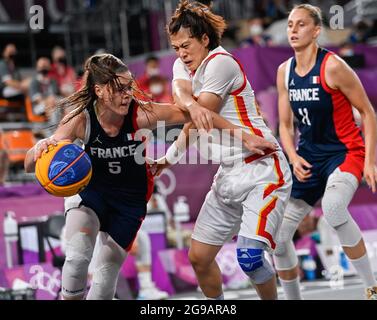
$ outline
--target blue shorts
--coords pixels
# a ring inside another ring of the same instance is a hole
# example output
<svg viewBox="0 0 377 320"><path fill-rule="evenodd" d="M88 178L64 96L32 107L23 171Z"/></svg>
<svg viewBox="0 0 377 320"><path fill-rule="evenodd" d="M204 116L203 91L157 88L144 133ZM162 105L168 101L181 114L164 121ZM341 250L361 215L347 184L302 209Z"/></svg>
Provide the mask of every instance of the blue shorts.
<svg viewBox="0 0 377 320"><path fill-rule="evenodd" d="M312 165L311 172L312 176L304 182L298 181L296 177L293 173L293 169L291 165L293 181L291 197L303 200L311 206L314 206L315 204L324 194L328 178L335 170L338 167L344 162L346 155L344 152L334 156L321 159L313 159L310 155L300 152L299 155Z"/></svg>
<svg viewBox="0 0 377 320"><path fill-rule="evenodd" d="M144 203L130 205L130 202L125 200L124 196L112 190L98 190L89 186L79 194L82 200L80 204L92 209L98 217L100 222L100 231L106 232L113 238L115 242L128 251L130 250L135 239L138 231L146 215L146 202L144 199Z"/></svg>

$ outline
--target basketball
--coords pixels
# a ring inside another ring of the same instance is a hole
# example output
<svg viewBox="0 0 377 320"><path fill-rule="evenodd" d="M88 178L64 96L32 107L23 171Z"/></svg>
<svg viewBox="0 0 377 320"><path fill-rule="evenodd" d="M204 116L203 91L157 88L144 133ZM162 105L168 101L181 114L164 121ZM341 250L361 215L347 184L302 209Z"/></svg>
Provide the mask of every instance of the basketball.
<svg viewBox="0 0 377 320"><path fill-rule="evenodd" d="M62 197L72 196L82 191L88 184L92 175L92 167L90 159L83 149L69 141L60 141L56 146L52 145L49 145L47 153L43 152L41 157L37 160L35 170L36 178L44 189L49 193L55 196Z"/></svg>

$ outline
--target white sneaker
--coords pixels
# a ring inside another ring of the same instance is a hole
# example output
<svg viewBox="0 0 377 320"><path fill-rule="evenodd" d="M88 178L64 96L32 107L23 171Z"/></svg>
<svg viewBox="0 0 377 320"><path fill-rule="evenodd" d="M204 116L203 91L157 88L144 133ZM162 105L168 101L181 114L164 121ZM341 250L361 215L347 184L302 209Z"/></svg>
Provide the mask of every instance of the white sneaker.
<svg viewBox="0 0 377 320"><path fill-rule="evenodd" d="M151 287L143 289L140 290L138 296L137 295L137 300L162 300L168 298L169 294L166 292L161 290L154 286L152 287Z"/></svg>

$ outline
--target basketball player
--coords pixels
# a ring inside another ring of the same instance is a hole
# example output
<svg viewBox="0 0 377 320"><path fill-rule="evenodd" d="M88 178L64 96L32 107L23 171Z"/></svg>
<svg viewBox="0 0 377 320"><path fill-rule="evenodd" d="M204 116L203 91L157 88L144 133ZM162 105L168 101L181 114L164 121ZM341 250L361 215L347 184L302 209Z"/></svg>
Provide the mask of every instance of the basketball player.
<svg viewBox="0 0 377 320"><path fill-rule="evenodd" d="M293 169L294 177L291 197L285 213L279 236L274 258L276 267L287 299L301 299L297 267L298 261L292 239L294 233L303 217L310 212L317 201L322 197L322 210L327 221L336 231L343 249L362 279L369 299L377 299L376 284L360 230L347 208L363 176L374 194L376 190L377 171L375 165L375 154L377 125L374 110L357 76L349 66L338 56L318 46L317 39L320 34L322 21L320 9L308 4L295 6L289 15L287 31L289 42L295 53L294 57L283 63L278 69L277 82L279 99L280 137ZM360 130L355 123L352 111L352 105L360 112L365 127L364 140ZM293 116L299 120L300 139L297 150L294 144Z"/></svg>
<svg viewBox="0 0 377 320"><path fill-rule="evenodd" d="M83 142L92 162L93 174L90 183L85 190L65 201L66 213L66 259L62 273L62 299L78 300L84 298L89 263L91 259L98 231L106 232L106 238L100 250L93 276L93 282L86 299L113 299L118 275L127 252L130 248L145 216L147 202L153 189L153 179L145 163L145 150L139 148L143 142L138 139L138 128L153 129L158 120L165 121L166 125L183 123L191 118L174 105L147 103L138 100L134 95L134 81L126 65L122 61L110 54L103 54L90 57L85 64L85 76L82 89L61 102L67 108L75 107L63 120L53 136L41 141L28 151L25 161L26 172L32 172L35 168L35 162L43 151L48 151L48 145L67 139L72 141L79 139ZM252 149L263 152L262 148L271 148L273 144L251 136L247 144ZM216 126L218 116L214 115L213 121Z"/></svg>
<svg viewBox="0 0 377 320"><path fill-rule="evenodd" d="M189 258L194 269L200 286L207 299L223 299L221 270L214 259L222 246L238 233L237 248L237 259L243 271L249 276L261 299L277 299L275 272L264 256L265 251L270 252L275 249L275 239L291 189L291 177L288 164L281 150L260 156L243 149L223 144L220 148L220 159L213 156L212 160L220 161L220 166L211 189L207 195L196 222L192 237ZM272 142L277 143L271 132L265 124L257 109L253 90L239 62L230 54L220 46L221 37L226 26L224 19L213 13L205 6L197 2L181 1L168 26L171 44L178 56L173 68L173 88L176 103L188 110L197 98L197 103L211 111L217 112L234 126L252 134L263 137ZM156 175L167 165L177 163L184 153L191 124L187 124L175 143L168 149L166 156L167 164L156 166ZM213 143L208 146L216 155L220 142L213 137Z"/></svg>

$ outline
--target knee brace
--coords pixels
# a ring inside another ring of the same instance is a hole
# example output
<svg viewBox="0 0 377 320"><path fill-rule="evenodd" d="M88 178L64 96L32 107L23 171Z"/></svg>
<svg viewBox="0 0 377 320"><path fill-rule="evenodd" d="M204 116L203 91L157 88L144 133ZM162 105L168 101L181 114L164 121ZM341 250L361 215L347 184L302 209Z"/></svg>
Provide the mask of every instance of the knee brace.
<svg viewBox="0 0 377 320"><path fill-rule="evenodd" d="M266 282L272 278L275 274L274 270L266 259L265 260L264 252L267 245L259 241L239 236L237 246L237 259L241 268L244 272L251 280L255 284L262 284Z"/></svg>
<svg viewBox="0 0 377 320"><path fill-rule="evenodd" d="M295 232L299 224L302 220L313 208L303 200L291 198L288 203L285 214L284 215L282 224L277 235L276 243L276 247L274 251L274 257L273 255L276 270L289 270L294 268L298 263L298 259L296 254L294 245L292 240Z"/></svg>
<svg viewBox="0 0 377 320"><path fill-rule="evenodd" d="M350 214L348 210L348 206L357 188L358 182L356 178L352 174L345 172L340 172L340 170L336 170L329 178L322 201L322 208L325 218L329 225L333 227L337 232L340 242L342 246L353 247L359 242L362 236L359 228Z"/></svg>
<svg viewBox="0 0 377 320"><path fill-rule="evenodd" d="M119 273L121 267L118 263L112 262L106 262L101 265L94 270L93 279L91 288L90 293L87 298L89 300L109 300L113 299L116 291L116 286Z"/></svg>
<svg viewBox="0 0 377 320"><path fill-rule="evenodd" d="M84 295L86 287L88 267L92 256L93 246L91 239L86 233L78 232L66 243L66 257L62 273L62 292L64 296L72 297Z"/></svg>

